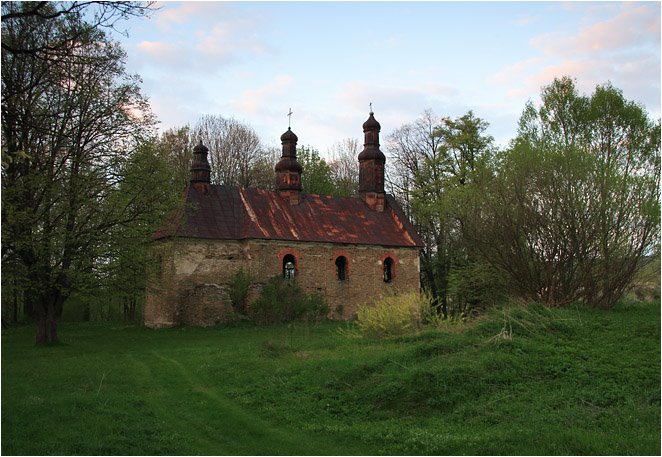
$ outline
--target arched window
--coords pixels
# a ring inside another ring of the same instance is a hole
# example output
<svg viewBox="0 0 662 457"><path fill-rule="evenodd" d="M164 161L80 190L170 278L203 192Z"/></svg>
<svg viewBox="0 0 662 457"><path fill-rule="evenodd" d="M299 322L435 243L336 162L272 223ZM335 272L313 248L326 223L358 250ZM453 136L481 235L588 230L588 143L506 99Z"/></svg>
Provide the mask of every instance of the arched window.
<svg viewBox="0 0 662 457"><path fill-rule="evenodd" d="M282 264L283 277L286 279L293 279L295 275L296 265L296 259L292 254L288 254L283 257L283 266Z"/></svg>
<svg viewBox="0 0 662 457"><path fill-rule="evenodd" d="M341 281L345 281L347 278L347 258L344 256L338 256L335 261L337 275L337 279Z"/></svg>
<svg viewBox="0 0 662 457"><path fill-rule="evenodd" d="M384 282L388 283L392 282L394 269L393 270L394 264L393 259L389 257L386 257L383 262L383 278Z"/></svg>

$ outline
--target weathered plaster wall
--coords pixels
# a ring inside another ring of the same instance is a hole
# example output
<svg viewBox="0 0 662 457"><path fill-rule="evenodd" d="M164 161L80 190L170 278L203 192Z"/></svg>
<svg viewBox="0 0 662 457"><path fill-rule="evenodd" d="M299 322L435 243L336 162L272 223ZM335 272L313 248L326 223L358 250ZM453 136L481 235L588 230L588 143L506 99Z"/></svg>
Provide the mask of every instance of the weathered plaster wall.
<svg viewBox="0 0 662 457"><path fill-rule="evenodd" d="M249 271L258 287L273 276L282 274L283 257L291 253L296 259L296 280L304 290L323 294L331 309L330 318L347 319L354 316L358 305L369 302L386 293L419 289L419 253L417 248L395 248L365 245L340 245L327 243L287 242L259 240L240 241L176 239L157 243L155 251L162 266L147 290L147 298L143 314L145 325L155 327L179 325L213 325L227 320L232 312L226 285L239 268ZM347 257L347 279L341 282L337 276L336 258L341 255ZM387 284L383 279L383 261L390 256L394 262L393 280Z"/></svg>

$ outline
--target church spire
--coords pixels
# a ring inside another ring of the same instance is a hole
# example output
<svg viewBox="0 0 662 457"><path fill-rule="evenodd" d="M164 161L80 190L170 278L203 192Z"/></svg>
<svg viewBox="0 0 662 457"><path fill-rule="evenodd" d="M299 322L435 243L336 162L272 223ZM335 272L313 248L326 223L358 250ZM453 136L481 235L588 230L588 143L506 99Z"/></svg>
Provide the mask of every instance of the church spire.
<svg viewBox="0 0 662 457"><path fill-rule="evenodd" d="M384 171L386 158L379 148L379 134L381 127L379 123L374 117L371 103L371 108L368 120L363 124L364 138L364 150L358 155L359 165L359 195L372 209L381 212L385 206L384 175Z"/></svg>
<svg viewBox="0 0 662 457"><path fill-rule="evenodd" d="M211 168L208 161L208 148L202 144L202 140L200 140L199 144L193 148L193 157L190 170L191 174L190 181L194 188L205 194L208 193L210 184L210 178Z"/></svg>
<svg viewBox="0 0 662 457"><path fill-rule="evenodd" d="M296 147L298 139L289 126L288 129L281 137L282 147L282 157L275 166L276 176L276 186L279 193L283 196L289 198L291 204L298 204L302 188L301 183L301 178L302 168L296 157Z"/></svg>

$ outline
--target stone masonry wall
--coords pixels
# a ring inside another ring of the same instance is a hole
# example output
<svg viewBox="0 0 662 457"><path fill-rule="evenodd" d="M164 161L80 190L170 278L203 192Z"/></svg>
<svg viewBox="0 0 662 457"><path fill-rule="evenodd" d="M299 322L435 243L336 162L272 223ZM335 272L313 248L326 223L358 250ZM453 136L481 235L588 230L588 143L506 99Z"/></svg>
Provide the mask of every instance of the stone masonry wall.
<svg viewBox="0 0 662 457"><path fill-rule="evenodd" d="M327 243L287 242L260 240L237 241L177 239L157 243L155 250L161 268L147 289L147 298L143 313L145 326L158 327L181 325L194 325L207 326L226 321L232 313L227 285L239 267L249 272L258 288L274 275L282 275L284 257L289 254L296 259L295 279L306 292L317 292L324 296L331 309L329 317L335 319L348 319L354 317L358 306L372 301L383 294L419 290L419 251L415 248L398 248L364 245L340 245ZM345 281L338 280L336 262L338 255L347 258ZM387 283L383 276L384 260L390 257L393 261L393 279Z"/></svg>

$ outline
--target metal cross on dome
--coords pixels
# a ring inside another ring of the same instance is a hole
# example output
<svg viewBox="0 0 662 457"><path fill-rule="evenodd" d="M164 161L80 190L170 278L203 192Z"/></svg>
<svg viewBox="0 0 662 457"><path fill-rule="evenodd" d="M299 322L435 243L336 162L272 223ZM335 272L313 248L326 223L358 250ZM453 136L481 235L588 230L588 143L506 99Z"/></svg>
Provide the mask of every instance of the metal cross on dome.
<svg viewBox="0 0 662 457"><path fill-rule="evenodd" d="M291 116L293 113L290 107L289 109L289 113L287 114L288 118L288 129L291 128Z"/></svg>

